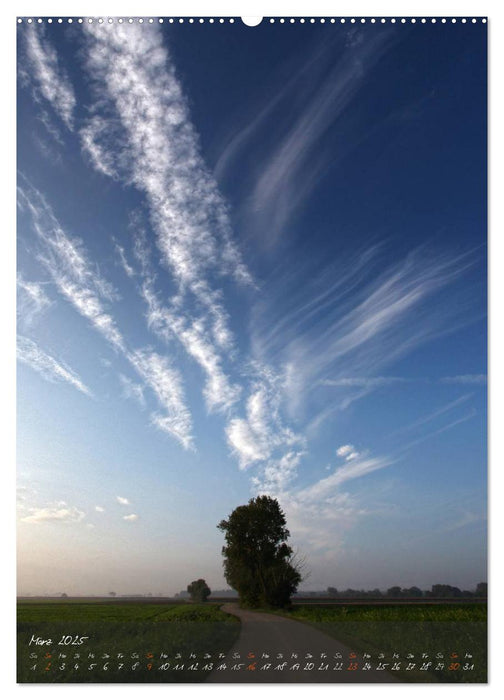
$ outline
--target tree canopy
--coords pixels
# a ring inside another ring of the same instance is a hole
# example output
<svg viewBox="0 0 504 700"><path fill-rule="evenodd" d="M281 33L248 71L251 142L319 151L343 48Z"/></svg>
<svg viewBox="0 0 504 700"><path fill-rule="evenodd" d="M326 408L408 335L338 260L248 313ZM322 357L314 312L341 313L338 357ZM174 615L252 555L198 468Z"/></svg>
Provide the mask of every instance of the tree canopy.
<svg viewBox="0 0 504 700"><path fill-rule="evenodd" d="M198 579L187 586L187 590L190 595L191 599L195 602L201 603L206 601L211 592L210 588L209 588L204 579Z"/></svg>
<svg viewBox="0 0 504 700"><path fill-rule="evenodd" d="M226 544L223 549L225 576L228 584L238 591L241 603L253 607L265 606L284 607L290 603L290 599L303 577L293 561L293 550L287 543L290 534L286 526L286 518L277 500L268 496L258 496L244 505L235 508L226 521L222 520L217 527L225 533Z"/></svg>

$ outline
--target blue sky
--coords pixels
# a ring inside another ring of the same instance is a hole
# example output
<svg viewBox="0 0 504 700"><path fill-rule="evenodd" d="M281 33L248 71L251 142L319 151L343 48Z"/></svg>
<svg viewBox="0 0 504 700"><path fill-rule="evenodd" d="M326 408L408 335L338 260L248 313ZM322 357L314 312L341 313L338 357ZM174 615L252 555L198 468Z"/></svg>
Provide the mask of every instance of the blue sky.
<svg viewBox="0 0 504 700"><path fill-rule="evenodd" d="M310 575L303 589L451 584L470 589L486 575L486 25L379 26L262 24L199 24L19 26L18 161L18 333L19 593L175 592L202 575L214 589L223 587L218 521L258 492L275 495L286 512L293 546L305 557Z"/></svg>

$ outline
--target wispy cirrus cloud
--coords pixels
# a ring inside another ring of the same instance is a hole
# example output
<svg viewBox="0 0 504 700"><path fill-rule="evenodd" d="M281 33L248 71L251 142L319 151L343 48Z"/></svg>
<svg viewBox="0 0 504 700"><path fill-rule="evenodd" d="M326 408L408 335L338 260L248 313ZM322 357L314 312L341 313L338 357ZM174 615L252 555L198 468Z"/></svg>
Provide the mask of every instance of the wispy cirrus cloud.
<svg viewBox="0 0 504 700"><path fill-rule="evenodd" d="M82 242L69 236L64 230L54 214L53 210L40 191L24 180L24 186L18 188L20 205L28 209L31 215L34 228L43 247L39 257L51 276L60 293L118 350L125 350L124 340L111 315L105 310L104 303L113 300L118 296L113 288L90 263L85 252Z"/></svg>
<svg viewBox="0 0 504 700"><path fill-rule="evenodd" d="M469 412L447 424L436 430L428 433L402 446L400 452L404 452L421 443L429 440L449 430L474 418L477 414L476 409L471 409Z"/></svg>
<svg viewBox="0 0 504 700"><path fill-rule="evenodd" d="M422 249L415 250L397 263L390 265L383 264L379 248L375 247L346 261L337 261L330 271L336 282L319 291L316 281L307 285L301 294L294 288L290 297L290 280L274 280L264 288L265 297L258 302L254 311L252 328L255 353L260 357L275 358L277 364L286 366L288 375L287 394L293 415L300 410L307 397L334 388L338 393L331 402L335 410L348 406L351 402L388 383L400 383L400 378L382 378L380 370L424 343L469 322L472 316L459 306L453 309L444 290L456 281L474 264L474 257L468 254L457 257L441 255L434 257ZM286 298L290 299L287 320L282 316ZM322 279L326 278L330 270L322 270ZM436 311L432 314L432 302L436 299Z"/></svg>
<svg viewBox="0 0 504 700"><path fill-rule="evenodd" d="M291 534L305 551L319 552L323 551L325 557L334 557L344 546L347 533L356 523L371 512L368 504L364 504L361 496L358 491L351 494L341 488L347 482L361 479L372 473L390 466L396 462L396 458L388 456L370 457L367 449L348 462L348 457L354 448L350 444L339 447L341 464L336 465L330 475L302 488L291 487L286 489L266 490L266 492L276 496L287 515Z"/></svg>
<svg viewBox="0 0 504 700"><path fill-rule="evenodd" d="M483 385L487 383L487 376L484 374L468 374L466 375L461 375L444 377L440 380L442 383L451 384L476 385Z"/></svg>
<svg viewBox="0 0 504 700"><path fill-rule="evenodd" d="M244 409L244 417L233 416L228 422L225 429L228 446L238 461L240 469L257 468L251 479L252 489L258 493L283 494L296 479L302 459L306 454L307 443L304 436L295 432L285 421L282 410L283 392L285 376L276 372L270 367L253 362L249 369L250 385Z"/></svg>
<svg viewBox="0 0 504 700"><path fill-rule="evenodd" d="M168 358L153 352L143 350L134 352L129 354L129 359L132 365L156 396L164 411L163 414L151 413L151 419L154 425L161 430L169 433L174 437L187 449L193 447L191 412L186 407L181 374L171 365Z"/></svg>
<svg viewBox="0 0 504 700"><path fill-rule="evenodd" d="M136 274L134 269L129 263L126 258L125 250L121 245L114 240L114 247L118 255L121 267L129 278L133 278Z"/></svg>
<svg viewBox="0 0 504 700"><path fill-rule="evenodd" d="M299 443L296 449L289 449L289 442L284 443L283 452L278 457L269 459L261 466L259 473L251 478L251 483L254 491L260 495L266 493L273 496L288 492L289 488L296 478L303 458L308 452L303 448L304 442L303 438L299 436Z"/></svg>
<svg viewBox="0 0 504 700"><path fill-rule="evenodd" d="M83 152L86 154L95 170L106 176L114 179L118 179L117 166L116 168L117 155L113 148L109 146L107 135L110 131L110 121L98 115L93 115L79 131ZM106 139L106 144L101 144L102 138Z"/></svg>
<svg viewBox="0 0 504 700"><path fill-rule="evenodd" d="M461 516L449 524L444 527L443 532L452 532L468 526L479 522L483 523L487 521L487 514L480 512L464 511Z"/></svg>
<svg viewBox="0 0 504 700"><path fill-rule="evenodd" d="M264 480L253 480L260 488L259 493L268 493L277 497L287 515L291 534L303 549L309 549L315 556L322 552L324 557L333 557L344 550L347 534L359 521L373 513L380 512L380 506L373 505L365 491L359 488L360 481L369 475L398 464L408 450L464 423L476 415L476 411L472 411L410 443L403 445L392 454L372 457L368 449L357 449L349 443L340 446L335 450L339 460L328 476L320 479L300 489L289 483L278 488L272 482L268 488ZM470 515L455 524L457 527L476 522L477 518ZM348 482L356 482L350 494L346 489ZM388 513L393 503L386 507ZM453 408L461 402L455 401Z"/></svg>
<svg viewBox="0 0 504 700"><path fill-rule="evenodd" d="M128 377L122 374L119 374L119 379L121 383L123 389L123 393L126 398L134 398L144 408L146 404L143 386L138 384L134 382Z"/></svg>
<svg viewBox="0 0 504 700"><path fill-rule="evenodd" d="M23 325L31 326L37 318L53 304L53 303L46 293L42 284L25 280L21 274L17 275L17 287L18 293L17 310L18 322Z"/></svg>
<svg viewBox="0 0 504 700"><path fill-rule="evenodd" d="M349 149L345 144L323 148L323 141L331 127L340 119L367 79L372 68L384 54L390 44L391 37L385 32L363 42L357 31L350 30L344 44L337 49L334 44L318 45L302 66L298 68L294 78L291 73L280 92L271 97L267 108L262 107L257 114L251 108L252 118L241 131L235 134L219 159L217 172L221 175L236 159L238 155L261 135L268 148L257 148L257 175L250 187L251 193L247 208L247 218L252 219L259 236L263 231L265 245L274 244L313 191L327 167Z"/></svg>
<svg viewBox="0 0 504 700"><path fill-rule="evenodd" d="M57 360L52 356L43 350L33 341L23 336L17 336L17 359L23 363L29 366L43 376L46 380L56 382L64 382L69 384L87 396L92 397L92 393L89 388L85 385L76 372L62 362Z"/></svg>
<svg viewBox="0 0 504 700"><path fill-rule="evenodd" d="M379 377L343 377L336 379L327 379L321 380L320 384L324 386L332 387L355 387L367 389L368 388L373 389L390 385L407 382L412 380L400 377L377 376Z"/></svg>
<svg viewBox="0 0 504 700"><path fill-rule="evenodd" d="M335 318L320 334L316 341L317 357L323 357L329 364L336 360L347 359L350 353L357 359L357 363L369 367L370 362L376 365L381 364L391 356L396 357L412 348L430 333L428 328L423 328L412 337L404 332L404 327L410 325L412 309L418 309L424 301L459 276L467 264L467 260L438 259L429 264L418 255L411 254L404 261L381 274L376 281L365 287L361 295L361 300L342 317ZM327 350L322 348L327 342ZM373 362L372 355L376 356Z"/></svg>
<svg viewBox="0 0 504 700"><path fill-rule="evenodd" d="M171 434L186 448L192 445L191 416L185 402L182 376L172 367L167 357L163 358L147 350L130 350L115 320L105 305L117 299L117 294L112 286L101 275L97 267L92 265L81 242L70 237L64 230L54 214L52 209L41 193L26 181L24 187L19 188L20 206L30 212L34 229L42 246L39 258L50 274L58 290L72 305L112 346L114 350L126 359L158 399L166 415L151 414L152 422L160 429Z"/></svg>
<svg viewBox="0 0 504 700"><path fill-rule="evenodd" d="M150 307L151 328L168 341L172 337L179 340L190 357L194 359L200 366L206 378L203 394L209 411L229 409L238 400L241 390L239 386L232 383L224 371L221 357L213 341L204 316L194 319L189 318L181 313L176 314L163 307L156 305Z"/></svg>
<svg viewBox="0 0 504 700"><path fill-rule="evenodd" d="M307 59L298 60L294 66L291 61L284 69L284 75L281 80L282 88L257 99L256 104L248 106L242 126L233 132L228 128L226 132L226 139L220 148L220 152L214 170L216 176L219 180L223 179L232 172L237 160L257 133L266 127L267 120L274 119L277 115L277 108L296 91L303 103L308 100L312 89L311 84L317 81L313 79L319 67L328 59L327 46L318 45Z"/></svg>
<svg viewBox="0 0 504 700"><path fill-rule="evenodd" d="M117 496L116 499L119 504L124 505L130 505L130 502L128 498L120 496Z"/></svg>
<svg viewBox="0 0 504 700"><path fill-rule="evenodd" d="M227 314L218 301L211 305L211 313L202 313L201 309L196 317L183 309L183 300L181 295L177 295L168 306L163 303L155 287L155 276L151 268L148 245L144 242L140 243L137 236L134 253L141 266L141 275L140 294L147 307L146 318L148 327L168 344L173 340L179 341L187 353L201 368L205 377L203 394L209 411L226 411L237 402L241 392L241 387L231 382L223 367L223 354L231 355L233 351L233 339L227 324Z"/></svg>
<svg viewBox="0 0 504 700"><path fill-rule="evenodd" d="M230 382L223 368L223 354L229 356L233 351L233 338L221 291L213 287L216 276L229 275L242 283L251 284L252 279L233 240L227 205L220 194L217 184L203 161L197 133L193 126L182 89L158 28L114 27L114 32L103 26L86 25L88 62L97 96L94 115L82 133L83 147L88 150L97 169L137 187L146 197L151 226L154 230L163 265L170 270L178 288L177 296L168 304L162 303L155 290L154 277L148 267L148 256L144 247L136 246L135 250L143 268L142 295L147 304L147 320L150 328L167 342L177 338L192 359L200 365L206 377L203 393L209 410L227 410L239 399L240 387ZM198 312L187 313L186 309L195 303Z"/></svg>
<svg viewBox="0 0 504 700"><path fill-rule="evenodd" d="M64 146L64 141L61 135L60 131L53 121L46 110L42 110L41 114L38 117L39 121L42 123L51 139L59 146Z"/></svg>
<svg viewBox="0 0 504 700"><path fill-rule="evenodd" d="M252 327L255 354L263 360L273 358L283 370L263 375L250 390L243 417L233 417L226 426L227 441L241 468L257 467L259 473L253 476L253 488L289 493L304 455L306 438L288 427L284 414L299 423L306 405L310 405L312 415L320 391L324 391L322 409L301 433L308 435L313 432L315 422L324 420L332 411L344 409L352 402L381 387L400 384L408 380L398 377L386 377L377 373L382 368L432 338L467 320L455 318L449 307L440 300L440 292L460 277L472 264L470 256L432 258L420 249L393 266L380 266L379 247L360 255L355 265L349 266L343 276L334 275L336 281L319 292L314 288L313 299L304 290L299 295L299 307L295 303L297 292L291 297L289 288L280 284L282 297L289 300L289 310L285 318L282 302L270 308L270 298L260 302ZM391 458L372 458L352 445L343 445L339 454L347 463L324 482L324 489L391 464ZM340 393L328 405L327 394L330 389ZM322 497L322 486L318 485L311 495ZM432 300L437 296L436 314L432 314Z"/></svg>
<svg viewBox="0 0 504 700"><path fill-rule="evenodd" d="M284 378L278 375L269 367L257 365L251 369L255 375L245 407L245 418L232 418L226 426L226 433L228 444L239 460L240 468L244 469L257 462L264 462L270 459L277 449L287 448L304 443L303 439L283 424L280 410L282 397L281 389Z"/></svg>
<svg viewBox="0 0 504 700"><path fill-rule="evenodd" d="M432 411L406 426L400 428L391 434L394 435L414 430L432 421L450 411L454 408L467 401L474 395L472 394L466 394Z"/></svg>
<svg viewBox="0 0 504 700"><path fill-rule="evenodd" d="M74 113L77 103L74 91L66 72L58 60L57 53L47 37L43 25L33 25L24 31L25 38L26 54L29 65L29 71L25 71L31 78L37 95L41 94L45 100L50 103L52 107L68 128L72 131L74 124Z"/></svg>
<svg viewBox="0 0 504 700"><path fill-rule="evenodd" d="M336 468L332 474L297 494L301 500L313 500L330 495L344 482L362 477L377 470L382 469L393 464L394 459L378 457L376 458L370 458L345 460L345 464Z"/></svg>
<svg viewBox="0 0 504 700"><path fill-rule="evenodd" d="M131 180L148 198L152 223L158 235L158 245L165 262L181 285L201 284L211 269L231 275L242 282L250 283L251 278L232 239L231 228L226 205L200 154L199 138L192 124L185 99L158 27L117 26L86 24L88 63L100 100L106 100L118 118L127 137L127 153L123 154Z"/></svg>
<svg viewBox="0 0 504 700"><path fill-rule="evenodd" d="M97 295L109 301L117 299L118 295L114 288L100 273L98 265L93 265L89 260L82 241L69 235L56 217L51 206L43 194L26 179L21 173L20 177L21 183L18 189L18 200L21 210L28 210L31 216L33 227L43 245L43 251L40 255L40 259L53 275L58 267L62 279L70 278L74 282L93 290Z"/></svg>
<svg viewBox="0 0 504 700"><path fill-rule="evenodd" d="M138 520L139 518L140 517L136 514L133 513L125 516L123 516L123 520L131 522L134 522Z"/></svg>

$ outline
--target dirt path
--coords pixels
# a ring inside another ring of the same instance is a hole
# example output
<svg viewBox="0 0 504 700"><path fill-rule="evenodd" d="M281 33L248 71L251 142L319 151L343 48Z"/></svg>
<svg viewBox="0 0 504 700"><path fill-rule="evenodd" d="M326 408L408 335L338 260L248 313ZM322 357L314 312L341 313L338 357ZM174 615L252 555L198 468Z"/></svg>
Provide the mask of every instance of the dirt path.
<svg viewBox="0 0 504 700"><path fill-rule="evenodd" d="M205 682L220 683L249 683L253 682L274 683L394 683L399 681L386 671L376 671L377 659L372 659L373 670L362 670L364 663L361 655L352 656L352 650L326 634L306 624L276 615L240 609L237 603L229 603L222 606L223 611L240 618L242 624L240 637L225 659L218 663L226 664L226 668L219 670L217 665ZM348 670L351 664L357 664L356 670Z"/></svg>

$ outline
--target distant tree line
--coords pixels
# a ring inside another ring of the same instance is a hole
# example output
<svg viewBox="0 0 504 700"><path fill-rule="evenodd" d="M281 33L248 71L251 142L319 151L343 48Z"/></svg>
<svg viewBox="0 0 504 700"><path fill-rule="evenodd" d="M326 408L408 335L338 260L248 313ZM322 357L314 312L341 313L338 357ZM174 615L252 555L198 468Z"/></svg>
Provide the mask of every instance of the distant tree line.
<svg viewBox="0 0 504 700"><path fill-rule="evenodd" d="M237 591L230 589L222 589L218 590L212 590L209 597L214 598L238 598L238 595ZM190 598L190 594L187 590L183 590L174 594L173 598L179 598L186 599Z"/></svg>
<svg viewBox="0 0 504 700"><path fill-rule="evenodd" d="M328 587L325 596L332 598L442 598L455 598L459 597L464 598L487 598L487 582L482 582L477 584L476 589L472 591L462 590L457 587L445 584L436 584L432 586L430 590L424 591L415 586L404 588L397 586L390 587L385 593L379 589L365 590L348 589L339 591L333 587ZM319 597L320 593L313 592L313 597ZM308 592L303 595L310 596Z"/></svg>
<svg viewBox="0 0 504 700"><path fill-rule="evenodd" d="M402 588L398 586L394 586L384 591L377 588L371 590L351 589L339 590L333 587L329 587L324 591L300 591L294 594L292 598L367 598L371 599L380 598L470 598L487 598L487 582L480 582L473 591L463 590L446 584L436 584L426 591L414 586L407 588ZM214 590L210 597L237 598L238 594L234 589ZM174 596L180 598L190 598L189 593L184 590Z"/></svg>

